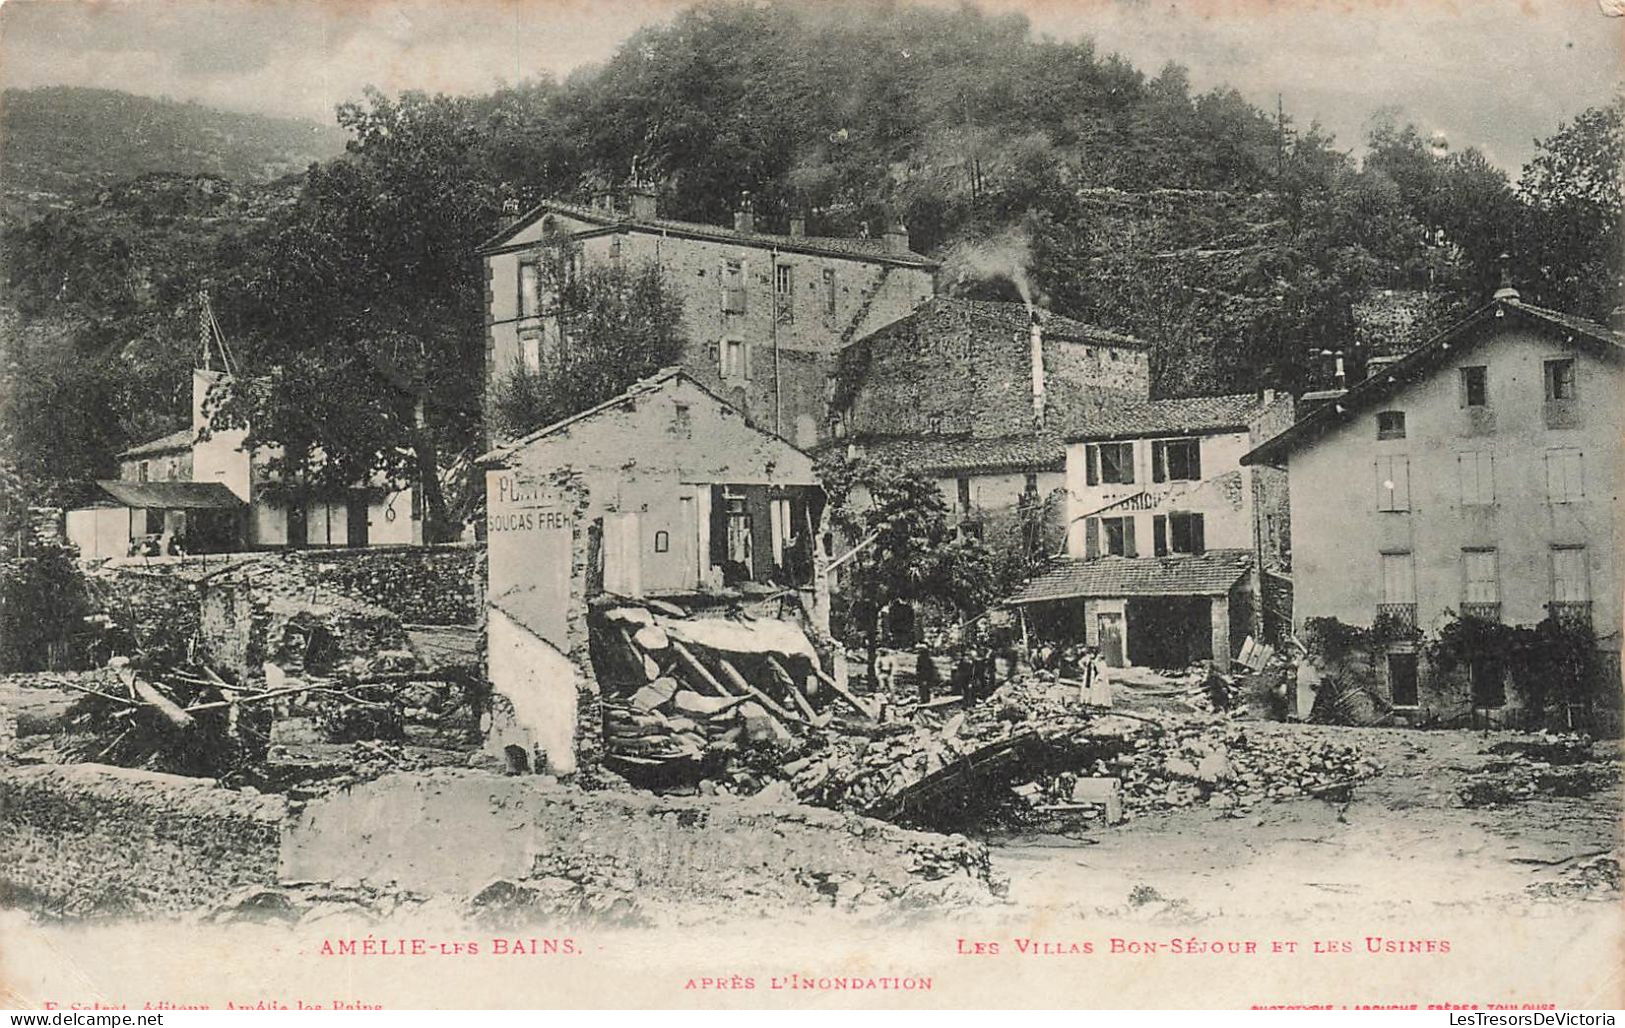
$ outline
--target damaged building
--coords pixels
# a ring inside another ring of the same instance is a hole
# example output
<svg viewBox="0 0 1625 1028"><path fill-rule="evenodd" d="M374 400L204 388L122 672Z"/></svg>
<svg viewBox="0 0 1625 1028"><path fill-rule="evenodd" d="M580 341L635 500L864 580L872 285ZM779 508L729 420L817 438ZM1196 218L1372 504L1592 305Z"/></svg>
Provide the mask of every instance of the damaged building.
<svg viewBox="0 0 1625 1028"><path fill-rule="evenodd" d="M668 368L604 403L486 453L489 542L489 677L498 699L488 746L515 765L566 773L576 769L578 748L599 746L598 683L586 670L592 666L588 606L605 598L658 605L670 599L722 609L752 602L812 607L813 545L825 502L809 456L770 433L751 426L737 409L684 368Z"/></svg>

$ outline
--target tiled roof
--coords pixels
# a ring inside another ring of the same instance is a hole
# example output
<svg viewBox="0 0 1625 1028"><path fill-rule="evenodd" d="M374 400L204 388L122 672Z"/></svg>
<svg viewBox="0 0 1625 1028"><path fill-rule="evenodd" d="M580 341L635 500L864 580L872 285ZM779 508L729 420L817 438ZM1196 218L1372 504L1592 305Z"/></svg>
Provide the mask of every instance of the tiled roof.
<svg viewBox="0 0 1625 1028"><path fill-rule="evenodd" d="M1239 549L1214 549L1199 555L1141 558L1106 557L1089 560L1066 558L1030 581L1006 602L1014 605L1078 598L1110 598L1131 596L1180 595L1218 595L1227 593L1251 567L1252 557L1250 551Z"/></svg>
<svg viewBox="0 0 1625 1028"><path fill-rule="evenodd" d="M191 449L194 439L193 431L188 427L150 441L143 443L120 452L117 456L121 458L133 458L180 451Z"/></svg>
<svg viewBox="0 0 1625 1028"><path fill-rule="evenodd" d="M912 250L895 251L889 248L884 238L801 236L754 231L742 233L725 226L663 218L638 219L623 211L610 211L578 204L549 200L537 206L481 245L480 252L497 249L543 214L553 212L606 227L618 226L638 231L654 232L791 251L808 252L865 260L934 268L939 263Z"/></svg>
<svg viewBox="0 0 1625 1028"><path fill-rule="evenodd" d="M1065 446L1059 438L1024 435L998 438L976 438L949 436L926 436L882 438L853 441L863 454L888 460L910 469L928 473L986 473L998 471L1058 471L1065 468Z"/></svg>
<svg viewBox="0 0 1625 1028"><path fill-rule="evenodd" d="M1560 334L1568 341L1586 341L1617 359L1625 356L1625 334L1585 318L1526 303L1515 297L1495 299L1447 327L1398 360L1375 371L1332 402L1320 403L1306 416L1240 458L1243 465L1278 463L1296 446L1319 438L1325 431L1433 371L1448 357L1458 357L1468 348L1483 340L1500 320L1508 314L1549 333Z"/></svg>
<svg viewBox="0 0 1625 1028"><path fill-rule="evenodd" d="M221 482L135 482L112 480L96 482L98 486L124 506L141 509L229 509L243 506L243 501Z"/></svg>
<svg viewBox="0 0 1625 1028"><path fill-rule="evenodd" d="M1078 439L1108 438L1166 433L1195 433L1245 430L1251 417L1261 409L1262 402L1259 396L1249 393L1128 402L1103 406L1072 427L1069 438Z"/></svg>

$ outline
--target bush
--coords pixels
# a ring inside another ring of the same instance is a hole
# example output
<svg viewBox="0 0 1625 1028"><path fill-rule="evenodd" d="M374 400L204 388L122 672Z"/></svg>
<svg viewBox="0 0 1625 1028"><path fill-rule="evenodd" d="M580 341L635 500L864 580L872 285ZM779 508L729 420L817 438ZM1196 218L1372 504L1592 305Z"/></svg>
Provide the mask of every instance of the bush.
<svg viewBox="0 0 1625 1028"><path fill-rule="evenodd" d="M0 672L33 671L71 667L77 658L74 642L83 636L84 618L95 610L85 580L68 549L53 546L34 550L30 555L0 560Z"/></svg>

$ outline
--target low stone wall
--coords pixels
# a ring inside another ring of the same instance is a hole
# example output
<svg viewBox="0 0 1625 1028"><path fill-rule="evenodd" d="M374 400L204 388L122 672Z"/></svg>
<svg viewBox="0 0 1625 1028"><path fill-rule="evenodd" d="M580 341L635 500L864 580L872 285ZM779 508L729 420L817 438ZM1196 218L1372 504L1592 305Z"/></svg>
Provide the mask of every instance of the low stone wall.
<svg viewBox="0 0 1625 1028"><path fill-rule="evenodd" d="M407 548L294 551L289 555L301 564L312 581L394 612L403 622L425 624L471 624L479 621L480 611L476 588L476 566L480 552L477 547L463 545L431 548L413 547Z"/></svg>
<svg viewBox="0 0 1625 1028"><path fill-rule="evenodd" d="M270 884L276 881L278 838L285 811L283 798L226 790L207 780L92 764L37 766L0 770L0 903L74 917L169 913L211 907L245 886Z"/></svg>
<svg viewBox="0 0 1625 1028"><path fill-rule="evenodd" d="M284 879L359 882L416 891L474 895L495 881L576 877L583 866L602 876L635 882L639 901L712 904L768 899L815 904L838 895L864 894L873 901L925 902L948 891L985 899L996 892L986 847L964 839L903 830L887 823L780 800L664 797L632 792L590 792L559 785L544 777L504 777L467 770L392 774L311 803L290 824L283 841L281 872Z"/></svg>

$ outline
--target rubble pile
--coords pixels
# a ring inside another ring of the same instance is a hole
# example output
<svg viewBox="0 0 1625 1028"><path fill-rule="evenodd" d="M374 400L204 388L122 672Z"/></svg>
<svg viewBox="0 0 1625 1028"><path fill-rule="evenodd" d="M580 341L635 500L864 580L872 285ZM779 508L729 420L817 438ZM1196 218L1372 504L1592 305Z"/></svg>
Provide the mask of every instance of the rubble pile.
<svg viewBox="0 0 1625 1028"><path fill-rule="evenodd" d="M605 764L636 781L714 781L731 764L734 776L748 776L753 762L771 766L775 761L753 761L744 751L797 752L810 738L830 728L842 713L870 721L872 711L820 669L816 653L797 624L743 615L698 617L672 604L653 602L640 606L618 605L597 610L589 620L594 668L604 689ZM745 792L760 783L747 782Z"/></svg>
<svg viewBox="0 0 1625 1028"><path fill-rule="evenodd" d="M1457 791L1464 807L1480 807L1518 803L1542 797L1574 797L1617 788L1621 780L1621 768L1617 752L1604 746L1605 752L1599 753L1589 736L1544 734L1534 741L1513 740L1496 744L1487 752L1504 759L1491 761L1464 781Z"/></svg>
<svg viewBox="0 0 1625 1028"><path fill-rule="evenodd" d="M1201 803L1218 809L1245 808L1267 801L1309 796L1345 800L1355 784L1375 774L1378 767L1362 758L1357 748L1312 738L1249 734L1244 724L1220 717L1164 720L1161 732L1139 734L1132 751L1117 758L1098 762L1091 773L1122 778L1126 810L1142 813L1179 808Z"/></svg>

